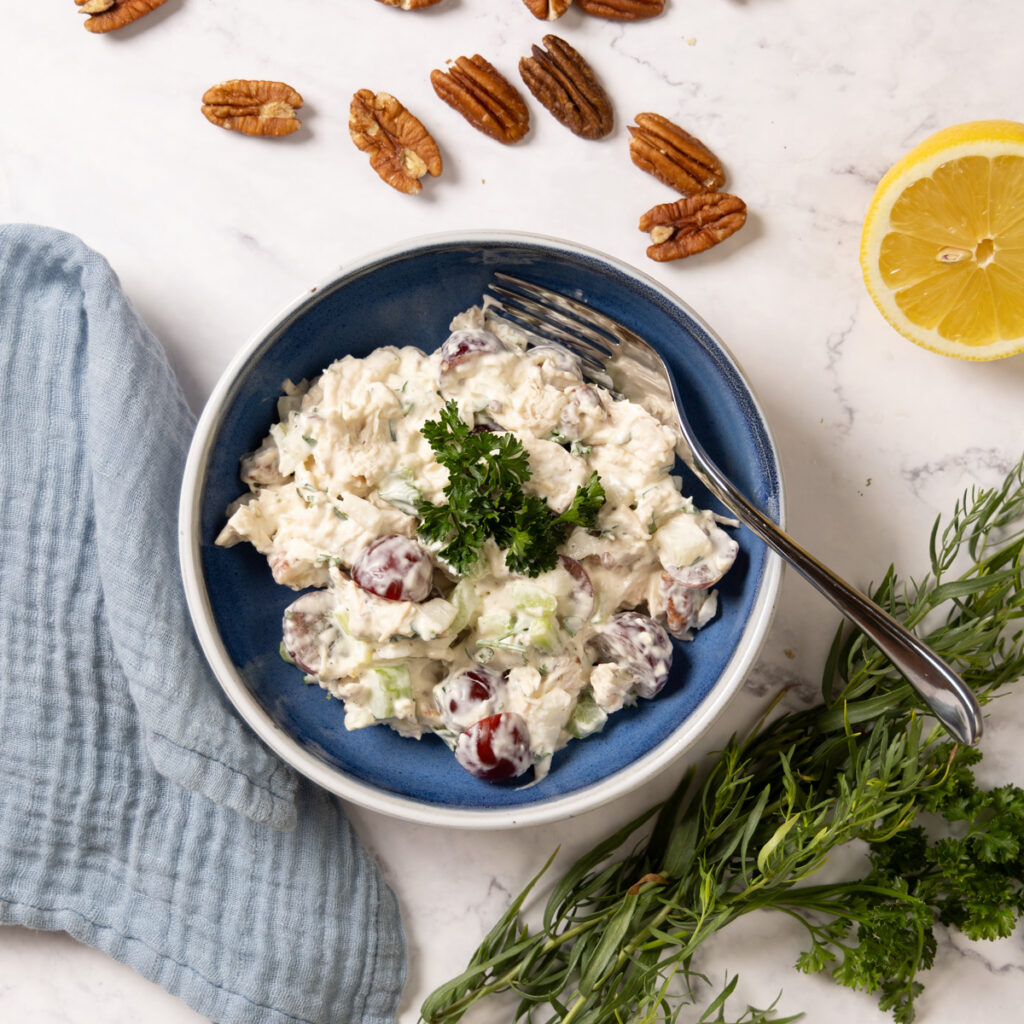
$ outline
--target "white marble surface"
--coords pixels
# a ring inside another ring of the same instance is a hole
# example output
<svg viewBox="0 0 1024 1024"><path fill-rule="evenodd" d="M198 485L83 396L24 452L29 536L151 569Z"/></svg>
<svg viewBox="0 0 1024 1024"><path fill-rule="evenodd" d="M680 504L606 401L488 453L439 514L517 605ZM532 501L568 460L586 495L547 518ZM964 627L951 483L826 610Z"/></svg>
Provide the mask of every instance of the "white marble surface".
<svg viewBox="0 0 1024 1024"><path fill-rule="evenodd" d="M658 20L621 26L571 11L552 28L588 56L616 103L616 131L600 143L576 139L530 99L535 128L525 142L509 150L475 132L432 94L426 75L460 54L481 53L514 78L518 58L549 29L516 0L445 0L425 12L403 12L370 0L175 0L123 32L100 38L84 32L72 0L11 6L0 40L0 218L44 223L74 232L109 258L137 306L163 342L197 411L232 354L283 305L343 264L410 236L460 228L518 228L566 237L630 261L688 300L728 342L759 395L782 451L794 535L862 587L894 561L908 572L922 571L931 520L970 485L995 483L1024 447L1021 358L981 366L947 360L911 346L880 320L863 287L857 261L860 221L876 180L905 149L938 127L980 117L1019 117L1021 9L1018 0L993 0L967 8L960 0L845 0L671 0ZM421 998L458 969L502 908L558 843L562 864L672 783L664 784L563 825L486 835L410 826L352 807L352 816L398 894L409 938L409 977L399 1024L412 1024ZM185 1005L106 957L60 936L0 928L0 1021L184 1024L200 1020ZM628 161L626 123L640 110L654 110L682 123L719 153L751 214L744 230L713 252L677 264L653 265L635 223L642 210L673 197ZM740 970L740 998L808 1012L807 1021L883 1022L871 998L792 971L800 937L778 917L762 917L713 944L708 971ZM1024 952L1019 937L983 947L945 939L919 1008L926 1024L1019 1019L1024 993ZM417 197L403 196L380 183L349 139L346 124L350 94L363 87L393 92L427 123L443 149L446 171ZM796 684L791 702L812 695L836 616L791 574L760 664L717 728L720 735L745 722L782 684ZM250 139L212 127L198 112L207 86L231 77L283 79L305 95L304 129L287 140ZM1001 701L984 742L992 778L1024 782L1016 752L1024 722L1024 693ZM495 1006L478 1020L509 1019Z"/></svg>

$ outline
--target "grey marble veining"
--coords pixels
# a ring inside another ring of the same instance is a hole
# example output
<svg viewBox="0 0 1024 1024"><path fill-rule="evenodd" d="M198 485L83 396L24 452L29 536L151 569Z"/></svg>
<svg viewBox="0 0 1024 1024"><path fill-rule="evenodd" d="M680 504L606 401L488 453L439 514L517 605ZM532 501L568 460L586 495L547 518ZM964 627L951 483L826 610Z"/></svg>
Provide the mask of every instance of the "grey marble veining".
<svg viewBox="0 0 1024 1024"><path fill-rule="evenodd" d="M462 228L515 228L563 236L632 263L681 296L714 327L746 370L777 438L786 474L790 529L805 545L860 587L878 579L891 561L909 575L925 572L928 530L966 487L993 485L1024 449L1024 362L972 366L932 355L903 340L880 319L863 286L857 258L862 217L877 180L905 150L937 128L974 118L1019 116L1021 7L1016 0L966 6L958 0L850 0L840 6L813 0L669 0L660 19L625 25L586 17L574 8L554 25L534 20L520 0L445 0L425 12L403 12L373 1L174 0L119 35L89 36L71 0L21 5L0 34L0 216L72 230L110 259L134 302L162 340L197 410L233 354L283 306L351 260L415 235ZM675 783L668 776L646 791L562 824L488 835L409 826L354 807L351 814L399 896L409 937L410 976L399 1024L413 1024L422 997L459 970L508 900L561 844L556 870ZM508 149L477 133L432 94L428 72L463 54L481 53L515 81L518 58L550 30L565 37L589 59L616 103L616 130L599 143L576 139L532 101L533 130L522 144ZM60 936L4 928L0 933L0 1021L192 1024L197 1015L126 968ZM690 261L660 265L647 260L639 213L674 196L629 162L627 124L644 109L660 112L685 126L717 152L751 213L747 227L720 247ZM739 970L738 1000L806 1013L805 1020L882 1024L873 999L792 970L802 937L792 923L764 913L711 942L704 967L713 979ZM836 620L832 609L790 572L772 631L746 686L692 757L701 757L787 687L787 707L812 701ZM1024 951L1019 934L1001 943L975 944L945 934L919 1010L923 1024L1018 1020L1024 994ZM391 91L428 125L442 149L447 169L417 197L402 196L381 184L347 136L348 99L362 87ZM219 132L199 114L204 89L231 77L282 79L304 94L303 131L279 142ZM1024 783L1019 744L1024 726L1024 694L998 701L984 742L986 778ZM506 1003L477 1012L476 1021L509 1019Z"/></svg>

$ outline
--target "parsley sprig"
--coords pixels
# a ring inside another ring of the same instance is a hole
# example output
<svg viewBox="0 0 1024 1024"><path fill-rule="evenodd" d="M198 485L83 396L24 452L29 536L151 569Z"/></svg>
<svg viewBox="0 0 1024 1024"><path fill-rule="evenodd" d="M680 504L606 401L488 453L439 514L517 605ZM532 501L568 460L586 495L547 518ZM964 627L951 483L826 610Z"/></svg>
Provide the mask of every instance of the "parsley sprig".
<svg viewBox="0 0 1024 1024"><path fill-rule="evenodd" d="M490 538L506 552L506 564L510 571L533 577L556 567L558 556L557 549L574 526L592 529L606 496L596 471L577 491L569 508L557 515L540 496L526 494L523 487L531 475L527 454L521 442L510 432L474 431L460 417L456 402L448 401L436 420L428 421L421 428L439 463L449 471L449 481L444 490L445 503L438 506L424 499L416 507L421 522L417 533L426 541L440 546L439 556L461 575L469 571L477 560L485 541Z"/></svg>
<svg viewBox="0 0 1024 1024"><path fill-rule="evenodd" d="M749 736L732 738L701 776L691 768L668 801L645 812L585 855L553 886L539 928L528 927L520 913L528 894L551 862L534 878L484 940L464 972L429 995L420 1012L429 1024L451 1024L489 993L512 990L521 997L513 1020L592 1024L614 1021L671 1022L701 998L700 950L706 940L753 910L779 910L804 926L809 945L796 963L800 971L825 973L839 984L872 993L900 1024L913 1021L921 974L934 962L936 921L975 939L1007 937L1024 913L1024 790L1008 784L988 791L977 784L973 769L981 753L952 744L886 657L859 631L844 625L837 633L823 672L822 703L803 710L766 717ZM946 526L938 520L930 541L931 572L919 582L900 580L891 567L871 596L900 620L925 631L925 640L958 670L983 703L1024 671L1024 458L998 488L972 491L958 502ZM813 877L835 850L855 840L867 843L871 868L859 879L812 884ZM725 1017L724 1003L736 984L735 974L698 1020L782 1024L772 1007Z"/></svg>

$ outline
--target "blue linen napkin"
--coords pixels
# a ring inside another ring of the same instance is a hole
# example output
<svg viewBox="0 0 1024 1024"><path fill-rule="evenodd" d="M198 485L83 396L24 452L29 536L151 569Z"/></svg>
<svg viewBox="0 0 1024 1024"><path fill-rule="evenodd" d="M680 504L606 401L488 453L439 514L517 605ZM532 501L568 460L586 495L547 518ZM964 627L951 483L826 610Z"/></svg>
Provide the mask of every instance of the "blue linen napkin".
<svg viewBox="0 0 1024 1024"><path fill-rule="evenodd" d="M253 736L230 709L197 647L181 589L176 548L177 494L194 421L160 346L133 310L107 262L72 235L33 225L0 225L0 915L0 922L65 932L116 957L222 1024L382 1024L393 1021L405 976L405 944L396 902L333 796L296 777Z"/></svg>

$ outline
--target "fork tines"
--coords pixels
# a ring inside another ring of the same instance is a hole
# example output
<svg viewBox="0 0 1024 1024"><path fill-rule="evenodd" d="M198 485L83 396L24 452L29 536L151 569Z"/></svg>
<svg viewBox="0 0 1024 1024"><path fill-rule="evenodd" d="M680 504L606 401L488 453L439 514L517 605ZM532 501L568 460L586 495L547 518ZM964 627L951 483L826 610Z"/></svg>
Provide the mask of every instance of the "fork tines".
<svg viewBox="0 0 1024 1024"><path fill-rule="evenodd" d="M602 315L561 294L546 288L497 271L487 289L499 298L489 297L488 308L499 310L506 320L550 343L554 343L566 349L579 359L589 375L606 379L605 365L614 356L619 346L618 341L603 330Z"/></svg>

